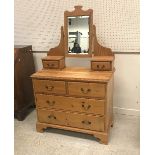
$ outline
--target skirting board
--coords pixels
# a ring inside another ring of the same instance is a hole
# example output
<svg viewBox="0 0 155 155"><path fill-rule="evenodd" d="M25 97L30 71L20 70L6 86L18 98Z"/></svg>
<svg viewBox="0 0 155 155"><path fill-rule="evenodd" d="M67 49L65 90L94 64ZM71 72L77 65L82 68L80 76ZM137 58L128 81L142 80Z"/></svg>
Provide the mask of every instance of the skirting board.
<svg viewBox="0 0 155 155"><path fill-rule="evenodd" d="M115 113L128 115L139 116L140 116L140 110L134 109L129 109L117 107L113 107L114 114Z"/></svg>

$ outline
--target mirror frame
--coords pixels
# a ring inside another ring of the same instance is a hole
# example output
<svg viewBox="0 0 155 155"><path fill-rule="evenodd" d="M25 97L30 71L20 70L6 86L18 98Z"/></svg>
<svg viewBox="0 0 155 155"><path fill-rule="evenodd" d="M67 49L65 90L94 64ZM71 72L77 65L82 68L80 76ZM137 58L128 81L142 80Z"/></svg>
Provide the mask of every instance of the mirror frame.
<svg viewBox="0 0 155 155"><path fill-rule="evenodd" d="M92 46L93 30L93 10L91 9L85 10L87 11L82 10L82 6L74 6L75 10L70 12L71 11L65 11L64 14L64 48L66 53L64 54L68 57L91 57L92 55ZM68 51L68 17L72 17L75 16L89 16L89 53L84 55L80 54L69 54Z"/></svg>

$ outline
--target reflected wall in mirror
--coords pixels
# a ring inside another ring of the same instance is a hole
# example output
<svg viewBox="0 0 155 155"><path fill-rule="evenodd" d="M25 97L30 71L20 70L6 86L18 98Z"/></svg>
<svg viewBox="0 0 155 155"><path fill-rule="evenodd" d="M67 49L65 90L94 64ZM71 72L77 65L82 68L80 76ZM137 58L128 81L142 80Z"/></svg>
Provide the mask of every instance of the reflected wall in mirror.
<svg viewBox="0 0 155 155"><path fill-rule="evenodd" d="M89 52L89 16L71 16L73 17L68 17L68 54L88 54Z"/></svg>

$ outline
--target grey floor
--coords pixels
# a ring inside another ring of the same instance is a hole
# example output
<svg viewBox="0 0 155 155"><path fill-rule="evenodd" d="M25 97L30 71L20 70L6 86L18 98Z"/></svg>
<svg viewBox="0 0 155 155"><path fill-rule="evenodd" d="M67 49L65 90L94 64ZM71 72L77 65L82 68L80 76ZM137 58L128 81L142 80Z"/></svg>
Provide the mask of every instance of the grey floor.
<svg viewBox="0 0 155 155"><path fill-rule="evenodd" d="M139 121L139 117L135 116L131 116L116 114L115 113L114 126L111 130L110 137L108 145L101 144L92 136L85 134L78 133L61 130L55 129L47 129L44 133L40 133L36 132L35 128L36 118L36 110L30 113L28 117L23 121L17 121L15 118L15 155L139 155Z"/></svg>

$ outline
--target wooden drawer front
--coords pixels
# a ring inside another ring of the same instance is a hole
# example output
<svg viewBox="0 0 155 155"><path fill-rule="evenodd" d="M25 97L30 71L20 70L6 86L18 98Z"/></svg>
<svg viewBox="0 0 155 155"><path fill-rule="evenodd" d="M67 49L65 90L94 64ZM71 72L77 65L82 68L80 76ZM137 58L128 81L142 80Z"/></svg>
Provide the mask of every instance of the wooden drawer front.
<svg viewBox="0 0 155 155"><path fill-rule="evenodd" d="M96 62L98 61L94 62L96 61L92 61L92 70L105 71L111 71L112 69L111 70L112 66L110 61L105 62L107 61L104 62L104 61L99 62L101 61Z"/></svg>
<svg viewBox="0 0 155 155"><path fill-rule="evenodd" d="M55 69L59 68L59 61L48 61L50 60L47 61L43 60L43 68L50 69Z"/></svg>
<svg viewBox="0 0 155 155"><path fill-rule="evenodd" d="M88 99L82 98L66 97L60 96L46 95L40 94L36 94L37 103L37 107L40 108L51 108L67 110L82 112L89 113L104 115L104 105L105 101L103 100Z"/></svg>
<svg viewBox="0 0 155 155"><path fill-rule="evenodd" d="M100 131L104 131L104 117L102 116L97 116L87 115L81 114L69 113L67 118L68 120L68 125L74 127L86 129Z"/></svg>
<svg viewBox="0 0 155 155"><path fill-rule="evenodd" d="M68 90L70 95L80 96L95 97L100 97L104 98L105 97L106 89L106 84L98 83L92 83L76 82L68 82Z"/></svg>
<svg viewBox="0 0 155 155"><path fill-rule="evenodd" d="M73 109L77 109L77 111L82 112L96 114L104 115L104 111L105 101L103 100L87 99L81 98L78 99L72 98L71 97L70 102L74 104L71 105Z"/></svg>
<svg viewBox="0 0 155 155"><path fill-rule="evenodd" d="M40 110L39 108L37 111L38 117L38 121L44 123L56 124L61 125L67 125L67 117L66 113L57 111L42 110Z"/></svg>
<svg viewBox="0 0 155 155"><path fill-rule="evenodd" d="M59 111L42 110L38 109L37 114L38 112L38 121L44 123L54 124L70 126L70 127L74 127L86 129L100 131L104 131L104 117L102 116L96 116L80 114L67 112Z"/></svg>
<svg viewBox="0 0 155 155"><path fill-rule="evenodd" d="M33 80L34 89L35 93L47 93L66 94L65 83L64 81L58 81L42 80Z"/></svg>

